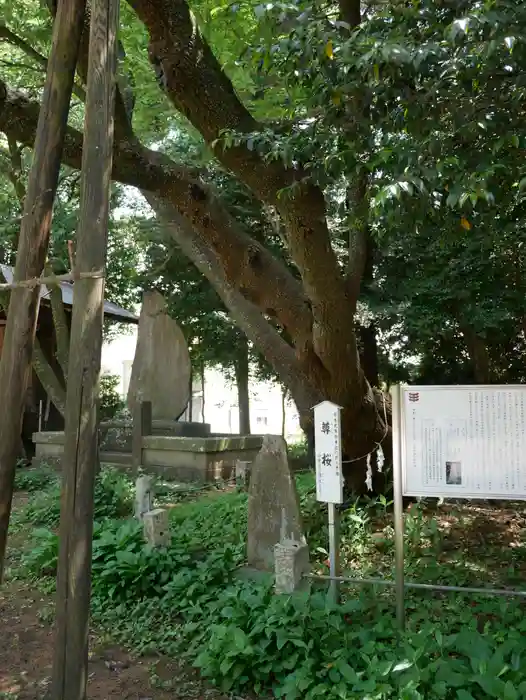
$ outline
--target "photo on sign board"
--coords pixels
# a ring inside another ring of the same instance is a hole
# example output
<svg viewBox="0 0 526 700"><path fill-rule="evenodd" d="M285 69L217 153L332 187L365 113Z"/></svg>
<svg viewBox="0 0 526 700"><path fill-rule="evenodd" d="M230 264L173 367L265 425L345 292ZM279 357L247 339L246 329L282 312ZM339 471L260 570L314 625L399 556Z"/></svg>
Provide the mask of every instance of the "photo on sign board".
<svg viewBox="0 0 526 700"><path fill-rule="evenodd" d="M461 462L457 461L446 461L446 484L451 485L461 485L462 481Z"/></svg>

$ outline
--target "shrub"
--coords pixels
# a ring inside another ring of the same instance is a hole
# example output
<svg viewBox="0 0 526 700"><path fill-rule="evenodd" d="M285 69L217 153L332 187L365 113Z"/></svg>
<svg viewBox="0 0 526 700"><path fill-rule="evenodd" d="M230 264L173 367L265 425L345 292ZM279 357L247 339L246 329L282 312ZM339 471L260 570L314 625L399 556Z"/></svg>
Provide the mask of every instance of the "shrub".
<svg viewBox="0 0 526 700"><path fill-rule="evenodd" d="M94 497L94 519L99 520L107 518L120 518L131 514L133 509L133 489L131 481L124 475L115 469L103 467L97 475L95 480ZM47 489L33 494L27 504L22 515L23 520L36 526L57 528L60 517L60 483L58 477L49 481Z"/></svg>
<svg viewBox="0 0 526 700"><path fill-rule="evenodd" d="M32 532L33 540L31 548L22 557L21 562L23 567L29 572L39 577L54 576L57 571L59 538L55 533L45 528L37 528Z"/></svg>
<svg viewBox="0 0 526 700"><path fill-rule="evenodd" d="M308 468L313 466L309 462L308 448L306 438L296 443L290 443L287 447L287 451L290 465L293 469L300 470L308 469Z"/></svg>
<svg viewBox="0 0 526 700"><path fill-rule="evenodd" d="M44 465L36 468L31 468L18 465L15 476L15 490L32 492L45 490L55 483L58 479L57 473L51 468Z"/></svg>
<svg viewBox="0 0 526 700"><path fill-rule="evenodd" d="M100 420L112 420L124 407L124 402L117 389L121 379L116 375L108 373L103 373L100 377L99 402Z"/></svg>
<svg viewBox="0 0 526 700"><path fill-rule="evenodd" d="M100 520L106 518L117 518L129 516L133 511L134 495L134 489L132 481L121 472L116 469L108 467L102 467L95 480L94 497L94 520Z"/></svg>

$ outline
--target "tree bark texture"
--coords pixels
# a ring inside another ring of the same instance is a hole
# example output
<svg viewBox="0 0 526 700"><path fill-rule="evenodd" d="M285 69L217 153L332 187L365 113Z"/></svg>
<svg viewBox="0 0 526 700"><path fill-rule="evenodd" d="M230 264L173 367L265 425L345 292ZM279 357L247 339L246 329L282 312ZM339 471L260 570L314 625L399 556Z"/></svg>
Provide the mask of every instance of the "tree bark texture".
<svg viewBox="0 0 526 700"><path fill-rule="evenodd" d="M240 348L234 361L236 382L238 397L239 423L239 433L242 435L249 435L251 431L250 418L249 381L249 354L248 343L245 337L243 337L240 344Z"/></svg>
<svg viewBox="0 0 526 700"><path fill-rule="evenodd" d="M93 521L94 480L98 467L98 398L102 344L104 293L110 189L111 180L119 0L91 0L91 14L81 189L80 217L77 241L76 266L79 273L97 273L93 278L81 278L75 282L68 370L64 453L62 463L63 480L61 502L59 557L57 580L57 633L53 663L52 691L54 700L86 700Z"/></svg>
<svg viewBox="0 0 526 700"><path fill-rule="evenodd" d="M66 396L66 392L55 371L48 360L39 342L38 338L35 338L33 352L33 359L32 364L36 374L48 396L62 416L65 417Z"/></svg>
<svg viewBox="0 0 526 700"><path fill-rule="evenodd" d="M14 280L19 281L38 277L41 273L46 259L54 198L57 186L64 138L81 33L85 0L60 0L55 21L52 46L41 108L36 111L38 115L32 167L30 173L21 226ZM11 292L6 331L0 364L0 394L2 398L0 409L0 581L2 575L13 490L14 477L23 413L23 402L31 368L32 351L38 311L39 289L16 288ZM4 85L0 85L0 105L7 96Z"/></svg>
<svg viewBox="0 0 526 700"><path fill-rule="evenodd" d="M481 336L477 334L475 330L469 326L466 326L462 329L473 370L473 376L475 384L490 384L492 380L491 362L486 342Z"/></svg>
<svg viewBox="0 0 526 700"><path fill-rule="evenodd" d="M67 385L68 363L68 359L70 340L69 326L62 298L62 291L59 282L48 285L56 342L56 357L63 374L64 384ZM46 265L45 270L46 276L53 274L50 266Z"/></svg>

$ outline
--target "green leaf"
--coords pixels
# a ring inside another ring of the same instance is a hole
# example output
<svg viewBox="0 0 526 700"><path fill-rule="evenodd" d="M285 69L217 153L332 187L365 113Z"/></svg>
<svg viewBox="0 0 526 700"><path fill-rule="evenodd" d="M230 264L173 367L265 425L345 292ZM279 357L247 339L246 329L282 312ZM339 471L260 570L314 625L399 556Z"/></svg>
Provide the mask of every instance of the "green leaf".
<svg viewBox="0 0 526 700"><path fill-rule="evenodd" d="M337 663L336 666L338 670L344 679L349 683L354 684L358 682L359 678L353 668L346 662L340 659Z"/></svg>
<svg viewBox="0 0 526 700"><path fill-rule="evenodd" d="M520 700L519 692L511 682L512 681L506 681L504 689L504 693L501 700Z"/></svg>
<svg viewBox="0 0 526 700"><path fill-rule="evenodd" d="M392 671L393 673L398 672L404 671L412 667L414 663L409 660L405 660L397 663L393 666Z"/></svg>
<svg viewBox="0 0 526 700"><path fill-rule="evenodd" d="M476 700L474 697L471 693L464 689L458 689L457 692L456 696L457 700Z"/></svg>
<svg viewBox="0 0 526 700"><path fill-rule="evenodd" d="M478 683L483 690L491 697L500 700L504 697L504 693L505 685L503 681L491 675L479 675L474 678L474 682Z"/></svg>

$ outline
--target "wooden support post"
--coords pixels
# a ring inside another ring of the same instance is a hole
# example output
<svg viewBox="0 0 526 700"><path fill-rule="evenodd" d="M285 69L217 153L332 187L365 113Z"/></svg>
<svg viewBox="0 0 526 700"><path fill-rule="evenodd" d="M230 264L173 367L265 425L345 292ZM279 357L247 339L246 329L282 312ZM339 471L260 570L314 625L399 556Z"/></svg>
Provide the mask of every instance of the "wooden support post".
<svg viewBox="0 0 526 700"><path fill-rule="evenodd" d="M97 409L103 322L104 278L80 278L75 284L68 372L64 455L62 463L63 481L61 503L59 559L57 581L57 634L54 652L52 686L52 700L86 700L93 516L94 479L98 464ZM87 90L82 161L81 200L76 263L79 272L104 271L106 262L108 216L112 161L116 58L119 0L90 0L91 14Z"/></svg>
<svg viewBox="0 0 526 700"><path fill-rule="evenodd" d="M132 442L132 459L133 471L136 477L142 465L143 445L143 437L152 434L152 404L148 401L137 401L134 406Z"/></svg>
<svg viewBox="0 0 526 700"><path fill-rule="evenodd" d="M13 281L18 282L37 277L42 273L47 254L53 204L57 186L64 139L84 17L85 0L60 0L55 18L52 45L48 63L46 81L39 116L32 163L22 219ZM0 364L0 395L2 399L0 406L0 583L2 577L16 466L26 391L31 369L32 350L36 327L40 295L40 285L32 288L16 288L11 292L6 329Z"/></svg>

